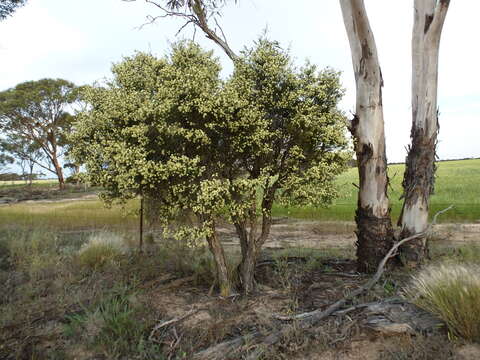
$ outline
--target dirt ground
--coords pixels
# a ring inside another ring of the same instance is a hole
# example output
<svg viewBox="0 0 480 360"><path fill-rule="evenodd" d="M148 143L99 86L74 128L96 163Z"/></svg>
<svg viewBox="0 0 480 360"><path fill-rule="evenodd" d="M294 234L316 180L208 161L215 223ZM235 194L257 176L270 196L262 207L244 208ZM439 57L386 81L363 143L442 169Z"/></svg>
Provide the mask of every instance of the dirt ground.
<svg viewBox="0 0 480 360"><path fill-rule="evenodd" d="M272 227L270 235L265 245L265 249L309 248L316 249L353 249L355 245L356 237L354 233L355 229L355 222L313 221L299 221L292 219L285 218L276 220ZM436 224L431 240L435 245L449 247L456 247L462 244L467 243L480 241L480 224ZM219 233L223 241L226 246L237 247L237 242L235 232L233 227L224 227L219 229Z"/></svg>

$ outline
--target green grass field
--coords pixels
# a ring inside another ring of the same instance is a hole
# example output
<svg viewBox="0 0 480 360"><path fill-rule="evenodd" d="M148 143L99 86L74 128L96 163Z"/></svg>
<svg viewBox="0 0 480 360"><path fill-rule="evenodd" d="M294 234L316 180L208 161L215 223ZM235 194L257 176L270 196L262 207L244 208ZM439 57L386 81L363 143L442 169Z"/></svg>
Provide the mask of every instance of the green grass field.
<svg viewBox="0 0 480 360"><path fill-rule="evenodd" d="M480 159L464 160L439 162L436 179L435 193L431 198L431 215L453 204L454 208L440 218L439 222L472 222L480 220ZM352 168L337 179L340 192L340 196L330 208L324 209L309 207L297 207L287 208L276 205L274 209L274 216L289 216L297 218L317 220L336 220L349 221L353 220L357 199L357 190L353 183L358 184L358 174L356 168ZM402 203L400 199L402 192L401 183L403 179L404 165L389 165L389 174L391 182L389 193L394 221L398 218Z"/></svg>
<svg viewBox="0 0 480 360"><path fill-rule="evenodd" d="M138 201L132 201L123 208L115 206L110 209L105 208L100 200L91 200L87 201L22 203L0 207L0 227L4 228L25 227L29 228L44 227L62 230L97 229L119 228L124 229L131 229L136 227L138 222ZM452 204L454 208L440 217L439 222L474 222L480 220L480 160L463 160L438 163L436 186L436 192L431 199L431 214ZM280 217L287 216L294 218L310 220L347 221L353 221L356 205L357 190L352 183L358 183L357 170L353 167L337 179L340 192L340 196L330 208L297 207L286 208L278 205L274 205L274 216ZM393 220L395 221L399 214L401 206L401 183L404 169L404 165L392 165L388 168L391 181L391 188L389 192L392 205ZM16 187L21 185L3 184L0 188ZM55 184L45 183L44 186L52 186ZM36 186L42 185L37 182Z"/></svg>
<svg viewBox="0 0 480 360"><path fill-rule="evenodd" d="M32 182L32 185L34 188L39 187L43 187L48 185L55 186L58 184L58 181L54 179L37 179ZM0 189L4 188L5 187L24 187L27 183L23 180L16 180L12 181L0 181Z"/></svg>

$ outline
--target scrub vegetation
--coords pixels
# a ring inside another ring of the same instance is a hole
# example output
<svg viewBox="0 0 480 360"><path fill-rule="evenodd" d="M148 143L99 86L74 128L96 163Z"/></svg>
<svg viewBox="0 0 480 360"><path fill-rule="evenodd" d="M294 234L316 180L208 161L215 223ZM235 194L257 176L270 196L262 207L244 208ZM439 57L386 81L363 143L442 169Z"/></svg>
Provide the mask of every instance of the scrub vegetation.
<svg viewBox="0 0 480 360"><path fill-rule="evenodd" d="M320 69L307 61L301 67L290 52L264 35L238 53L231 49L218 21L224 1L208 0L151 1L161 15L148 18L152 22L163 17L178 17L200 30L223 50L234 66L231 74L222 77L220 61L193 41L177 41L163 58L140 51L113 64L110 78L81 87L60 78L28 81L0 93L0 359L198 359L451 359L480 358L480 246L479 159L435 162L438 126L437 97L437 64L441 30L450 1L414 1L412 109L412 131L405 164L387 165L382 93L383 81L375 44L363 0L339 0L351 48L357 89L356 110L352 120L338 107L344 93L338 72L331 68ZM0 13L1 21L26 1L9 1ZM55 175L59 182L40 181L41 170ZM10 172L14 162L21 173Z"/></svg>

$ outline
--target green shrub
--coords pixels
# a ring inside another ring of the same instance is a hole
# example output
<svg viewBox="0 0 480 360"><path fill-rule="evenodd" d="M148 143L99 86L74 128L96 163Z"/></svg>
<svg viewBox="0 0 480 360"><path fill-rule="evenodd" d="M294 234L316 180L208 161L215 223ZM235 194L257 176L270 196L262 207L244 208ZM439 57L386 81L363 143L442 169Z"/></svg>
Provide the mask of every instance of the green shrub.
<svg viewBox="0 0 480 360"><path fill-rule="evenodd" d="M437 315L445 321L451 333L471 341L480 342L480 267L472 264L466 265L451 264L447 265L432 266L421 271L418 275L414 276L412 282L406 289L406 295L411 299L419 306Z"/></svg>

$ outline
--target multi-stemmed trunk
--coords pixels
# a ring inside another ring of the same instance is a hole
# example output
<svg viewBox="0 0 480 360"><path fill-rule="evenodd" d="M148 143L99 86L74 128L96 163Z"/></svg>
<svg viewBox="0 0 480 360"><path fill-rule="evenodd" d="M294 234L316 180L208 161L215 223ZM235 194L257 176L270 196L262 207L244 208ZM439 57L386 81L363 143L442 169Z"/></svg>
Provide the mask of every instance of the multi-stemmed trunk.
<svg viewBox="0 0 480 360"><path fill-rule="evenodd" d="M210 231L206 238L211 252L214 258L215 265L216 269L216 279L218 283L220 291L220 295L225 297L230 295L232 290L231 279L230 281L227 264L223 247L218 237L216 232L216 228L214 219L209 219L208 222L210 226Z"/></svg>
<svg viewBox="0 0 480 360"><path fill-rule="evenodd" d="M272 222L271 217L271 211L273 204L277 184L265 190L261 206L262 206L261 229L258 231L259 220L256 213L256 192L254 192L251 198L251 205L248 218L243 220L237 219L234 223L240 242L242 259L238 267L239 284L244 294L248 294L254 291L255 287L255 280L254 275L257 262L262 247L269 236Z"/></svg>
<svg viewBox="0 0 480 360"><path fill-rule="evenodd" d="M414 23L412 39L412 118L411 141L406 162L406 168L403 181L404 195L404 201L401 216L399 220L402 229L401 238L424 232L428 226L429 198L434 189L435 164L437 136L439 130L437 104L438 70L439 47L442 28L449 5L449 0L415 0L414 7ZM426 237L421 237L402 246L401 251L401 259L407 266L415 266L420 263L427 253Z"/></svg>
<svg viewBox="0 0 480 360"><path fill-rule="evenodd" d="M357 258L359 271L368 272L375 270L377 266L391 247L394 239L387 191L388 183L382 100L382 91L383 81L378 59L375 41L369 23L363 0L340 0L342 12L351 50L356 83L356 112L350 128L354 140L358 166L359 180L358 204L355 218L357 225Z"/></svg>

